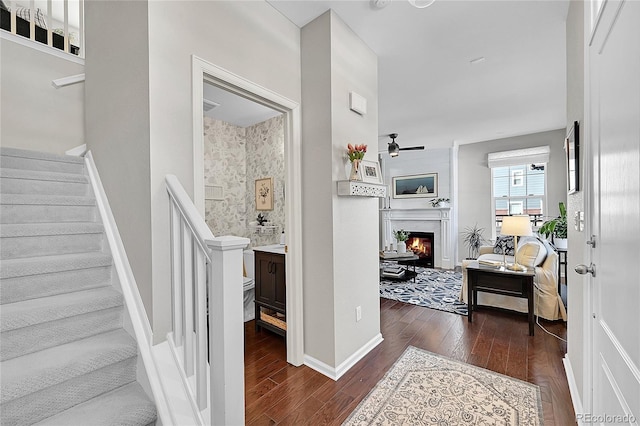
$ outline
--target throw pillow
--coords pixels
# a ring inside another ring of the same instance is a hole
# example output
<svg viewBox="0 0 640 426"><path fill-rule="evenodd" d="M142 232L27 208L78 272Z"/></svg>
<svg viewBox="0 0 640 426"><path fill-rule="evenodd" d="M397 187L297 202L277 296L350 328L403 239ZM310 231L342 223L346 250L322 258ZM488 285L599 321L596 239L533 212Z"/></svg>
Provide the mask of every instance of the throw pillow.
<svg viewBox="0 0 640 426"><path fill-rule="evenodd" d="M536 267L543 263L547 254L547 250L543 242L535 237L523 237L519 239L517 259L519 264L528 267Z"/></svg>
<svg viewBox="0 0 640 426"><path fill-rule="evenodd" d="M503 254L513 256L515 252L514 247L513 236L499 236L496 241L494 246L493 253L502 255Z"/></svg>

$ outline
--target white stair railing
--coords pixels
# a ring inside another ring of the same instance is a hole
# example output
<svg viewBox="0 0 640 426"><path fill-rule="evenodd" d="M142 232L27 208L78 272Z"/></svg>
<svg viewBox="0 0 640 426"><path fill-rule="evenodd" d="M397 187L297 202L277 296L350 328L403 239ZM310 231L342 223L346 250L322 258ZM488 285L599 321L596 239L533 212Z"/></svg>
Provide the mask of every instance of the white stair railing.
<svg viewBox="0 0 640 426"><path fill-rule="evenodd" d="M172 175L166 175L166 184L170 202L172 285L172 329L167 338L180 366L192 405L207 425L227 425L244 424L244 334L242 265L243 259L243 250L249 243L248 239L234 236L214 237L176 177Z"/></svg>
<svg viewBox="0 0 640 426"><path fill-rule="evenodd" d="M0 26L3 30L84 58L84 0L4 0L4 6L0 11Z"/></svg>

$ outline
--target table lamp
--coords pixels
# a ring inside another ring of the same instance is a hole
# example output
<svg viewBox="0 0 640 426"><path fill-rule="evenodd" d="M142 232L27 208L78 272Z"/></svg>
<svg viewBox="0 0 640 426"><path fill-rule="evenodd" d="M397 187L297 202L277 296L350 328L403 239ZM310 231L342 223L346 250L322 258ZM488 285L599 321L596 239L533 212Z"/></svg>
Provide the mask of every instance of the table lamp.
<svg viewBox="0 0 640 426"><path fill-rule="evenodd" d="M501 231L501 235L513 236L514 240L514 264L508 266L509 269L517 271L523 271L527 269L518 263L517 256L518 248L517 241L517 237L524 236L529 236L533 235L529 215L514 215L512 216L507 216L503 217Z"/></svg>

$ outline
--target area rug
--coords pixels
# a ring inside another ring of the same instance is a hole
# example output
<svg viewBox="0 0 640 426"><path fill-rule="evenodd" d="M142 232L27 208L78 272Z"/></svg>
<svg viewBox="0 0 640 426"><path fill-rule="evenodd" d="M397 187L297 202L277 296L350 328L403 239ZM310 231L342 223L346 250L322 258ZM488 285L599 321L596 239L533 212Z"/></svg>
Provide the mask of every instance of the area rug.
<svg viewBox="0 0 640 426"><path fill-rule="evenodd" d="M411 280L400 282L381 278L380 285L380 297L391 299L407 303L467 316L467 305L458 300L462 285L462 272L439 270L428 268L416 267L416 283Z"/></svg>
<svg viewBox="0 0 640 426"><path fill-rule="evenodd" d="M543 416L540 391L538 386L409 346L403 354L343 424L348 426L365 425L524 425L530 426L543 424Z"/></svg>

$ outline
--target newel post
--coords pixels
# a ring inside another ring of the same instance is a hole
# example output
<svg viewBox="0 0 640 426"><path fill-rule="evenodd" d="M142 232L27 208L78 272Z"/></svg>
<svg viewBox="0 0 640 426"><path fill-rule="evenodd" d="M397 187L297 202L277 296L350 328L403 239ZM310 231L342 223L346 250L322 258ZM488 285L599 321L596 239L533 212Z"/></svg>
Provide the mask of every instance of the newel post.
<svg viewBox="0 0 640 426"><path fill-rule="evenodd" d="M211 425L244 425L244 337L243 280L243 250L251 241L246 238L231 236L224 236L205 241L211 252L211 262L209 266L209 322Z"/></svg>

